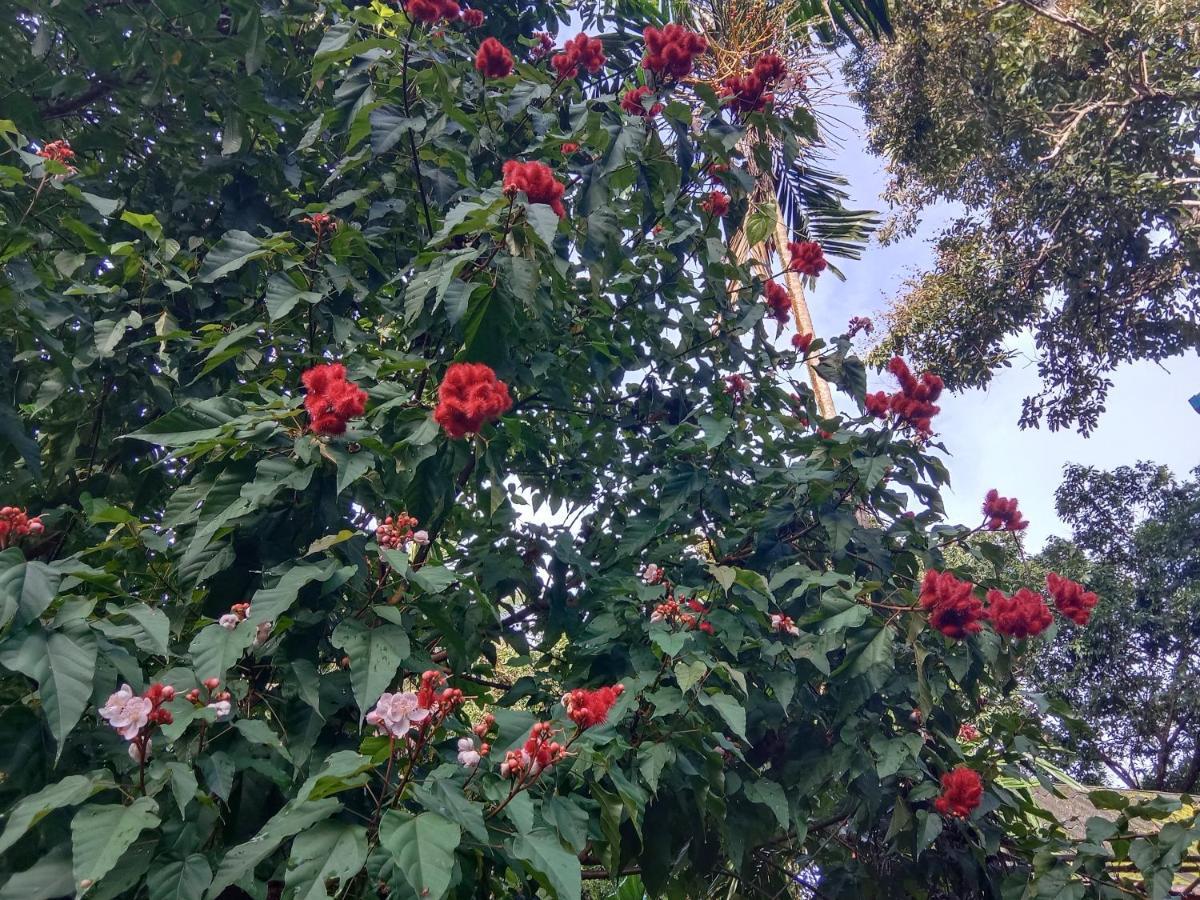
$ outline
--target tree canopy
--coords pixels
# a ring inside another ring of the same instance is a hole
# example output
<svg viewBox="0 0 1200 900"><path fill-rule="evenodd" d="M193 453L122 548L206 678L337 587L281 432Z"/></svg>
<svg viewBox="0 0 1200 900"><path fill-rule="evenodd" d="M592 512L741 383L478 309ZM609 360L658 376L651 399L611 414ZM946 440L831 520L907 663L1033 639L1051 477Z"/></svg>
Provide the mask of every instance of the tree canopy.
<svg viewBox="0 0 1200 900"><path fill-rule="evenodd" d="M1032 331L1044 391L1026 399L1020 422L1092 430L1103 410L1113 371L1125 361L1168 359L1200 348L1200 166L1197 162L1200 48L1200 4L1194 1L1096 0L1049 4L1028 0L906 0L893 8L895 40L865 45L846 69L867 119L872 149L887 158L898 214L886 234L906 235L929 204L949 200L962 210L940 236L934 270L919 276L896 298L879 359L900 352L940 374L951 388L982 386L1010 358L1005 339L1024 330Z"/></svg>
<svg viewBox="0 0 1200 900"><path fill-rule="evenodd" d="M756 173L781 170L810 178L818 130L801 75L806 52L840 27L867 40L879 3L813 4L838 20L787 21L786 43L716 72L722 36L707 19L660 22L657 4L586 5L587 35L555 36L572 11L554 0L464 8L452 0L409 0L404 4L260 0L44 3L6 17L0 263L0 488L0 718L1 898L581 897L585 881L652 896L1162 896L1200 826L1190 817L1126 837L1179 805L1093 794L1118 814L1076 841L1035 804L1033 786L1054 787L1035 698L994 719L982 740L963 733L986 697L1021 693L1013 674L1053 627L1088 628L1085 585L1055 590L1003 582L1003 556L980 550L993 572L965 581L945 557L980 530L1020 528L1015 503L991 496L982 525L946 524L940 494L950 478L934 438L940 379L895 361L896 390L869 396L848 336L779 341L765 283L820 276L862 244L791 215L779 241L780 207L755 193ZM803 374L808 362L850 399L840 415L821 416Z"/></svg>

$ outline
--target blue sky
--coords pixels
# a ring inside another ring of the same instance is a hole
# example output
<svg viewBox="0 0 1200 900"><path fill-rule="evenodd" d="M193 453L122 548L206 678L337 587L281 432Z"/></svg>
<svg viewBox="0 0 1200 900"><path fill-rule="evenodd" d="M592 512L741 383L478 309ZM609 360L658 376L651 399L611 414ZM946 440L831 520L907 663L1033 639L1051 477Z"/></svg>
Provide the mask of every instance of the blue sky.
<svg viewBox="0 0 1200 900"><path fill-rule="evenodd" d="M1070 535L1054 512L1053 493L1060 482L1063 465L1069 462L1109 468L1147 459L1170 466L1180 477L1200 463L1200 416L1188 405L1188 398L1200 391L1200 357L1195 353L1159 364L1128 364L1117 371L1104 415L1088 439L1074 432L1018 429L1022 398L1038 391L1035 348L1029 335L1014 337L1009 346L1020 352L1011 369L999 371L988 388L942 396L942 413L933 421L939 437L951 455L947 461L953 484L944 501L951 521L976 525L984 493L994 486L1002 495L1017 497L1029 524L1026 549L1038 550L1050 534ZM851 315L870 315L877 320L906 280L932 265L932 241L951 213L948 207L927 211L916 236L886 247L873 243L858 262L837 261L847 280L843 283L827 273L809 298L818 336L841 333ZM866 153L862 137L862 118L847 102L837 107L839 148L832 150L830 167L850 179L851 206L887 211L881 193L887 181L883 161ZM870 373L871 390L895 388L891 375Z"/></svg>

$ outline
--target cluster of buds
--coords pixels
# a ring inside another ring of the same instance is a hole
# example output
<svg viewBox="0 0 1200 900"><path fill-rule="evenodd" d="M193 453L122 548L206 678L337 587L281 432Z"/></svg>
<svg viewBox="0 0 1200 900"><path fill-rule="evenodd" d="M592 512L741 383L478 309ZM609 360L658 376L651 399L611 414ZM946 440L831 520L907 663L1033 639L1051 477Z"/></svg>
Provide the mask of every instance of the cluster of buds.
<svg viewBox="0 0 1200 900"><path fill-rule="evenodd" d="M417 696L420 706L430 712L430 723L421 728L431 727L436 727L464 703L465 697L460 689L444 687L447 675L437 670L428 670L422 674Z"/></svg>
<svg viewBox="0 0 1200 900"><path fill-rule="evenodd" d="M29 517L23 509L12 506L6 506L0 509L0 550L13 546L23 538L30 535L41 535L44 530L44 526L39 516Z"/></svg>
<svg viewBox="0 0 1200 900"><path fill-rule="evenodd" d="M598 688L594 690L576 689L569 692L562 697L562 703L569 717L581 731L602 724L606 721L612 707L624 691L624 686L620 684Z"/></svg>
<svg viewBox="0 0 1200 900"><path fill-rule="evenodd" d="M538 41L532 48L530 52L530 57L532 61L536 62L549 56L554 51L554 41L551 35L546 32L537 32L534 36Z"/></svg>
<svg viewBox="0 0 1200 900"><path fill-rule="evenodd" d="M185 695L185 699L197 706L203 706L214 711L218 720L229 717L232 712L232 694L228 691L218 691L220 680L214 677L203 679L202 684L209 696L209 703L204 701L200 689L196 688L188 691Z"/></svg>
<svg viewBox="0 0 1200 900"><path fill-rule="evenodd" d="M848 336L852 338L861 332L869 335L873 333L874 327L872 320L868 317L863 317L855 316L850 319L848 325Z"/></svg>
<svg viewBox="0 0 1200 900"><path fill-rule="evenodd" d="M495 725L495 718L492 714L486 713L481 720L472 727L473 737L464 737L459 739L457 743L457 757L459 764L467 768L476 768L484 757L490 753L490 744L485 739ZM475 741L477 737L481 741L477 747Z"/></svg>
<svg viewBox="0 0 1200 900"><path fill-rule="evenodd" d="M782 634L788 634L794 636L799 636L800 632L793 619L785 614L772 614L770 617L771 627L774 632Z"/></svg>
<svg viewBox="0 0 1200 900"><path fill-rule="evenodd" d="M78 171L70 162L75 158L75 154L66 140L58 140L47 143L35 154L42 158L55 161L65 166L71 175Z"/></svg>
<svg viewBox="0 0 1200 900"><path fill-rule="evenodd" d="M501 777L511 777L523 782L536 777L546 769L565 758L567 754L567 748L553 739L555 731L549 723L541 722L533 724L529 737L520 749L508 751L500 768Z"/></svg>
<svg viewBox="0 0 1200 900"><path fill-rule="evenodd" d="M673 625L678 623L689 630L698 630L710 635L714 634L715 630L711 623L704 618L710 609L698 600L685 598L681 602L669 595L665 601L656 605L650 616L651 623L664 622ZM684 612L685 608L691 612Z"/></svg>
<svg viewBox="0 0 1200 900"><path fill-rule="evenodd" d="M429 542L428 532L424 530L413 531L419 520L402 511L395 516L387 516L377 528L374 535L380 548L394 550L404 549L411 542L419 545L423 545Z"/></svg>
<svg viewBox="0 0 1200 900"><path fill-rule="evenodd" d="M172 724L174 716L162 705L174 699L176 692L174 687L155 682L140 696L134 694L130 685L124 683L119 690L113 693L99 710L99 714L129 743L129 755L135 762L142 764L148 759L151 749L151 732L156 725Z"/></svg>
<svg viewBox="0 0 1200 900"><path fill-rule="evenodd" d="M339 225L338 220L330 213L313 213L301 219L301 223L309 225L313 231L318 243L338 229Z"/></svg>

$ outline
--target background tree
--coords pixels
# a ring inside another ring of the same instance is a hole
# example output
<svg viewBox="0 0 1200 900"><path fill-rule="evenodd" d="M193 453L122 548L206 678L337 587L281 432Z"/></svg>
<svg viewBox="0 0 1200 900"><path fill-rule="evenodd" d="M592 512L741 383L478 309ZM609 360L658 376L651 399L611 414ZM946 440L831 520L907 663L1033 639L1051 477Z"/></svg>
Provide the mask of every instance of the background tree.
<svg viewBox="0 0 1200 900"><path fill-rule="evenodd" d="M955 201L965 209L940 236L935 269L912 282L894 305L879 360L900 351L943 376L951 388L985 385L996 368L1006 364L1005 338L1029 328L1035 337L1044 392L1025 400L1021 424L1092 429L1101 413L1113 370L1123 362L1177 356L1200 346L1200 241L1200 170L1196 158L1200 97L1194 74L1200 64L1200 3L1109 0L1046 4L1032 0L907 0L892 9L896 40L865 45L846 70L869 126L871 148L890 162L892 198L901 211L885 234L907 234L922 209L936 200Z"/></svg>
<svg viewBox="0 0 1200 900"><path fill-rule="evenodd" d="M935 380L907 372L894 396L865 398L864 370L845 335L782 352L764 328L763 278L730 249L754 184L737 149L751 131L802 167L812 118L798 108L779 115L744 83L726 96L639 65L657 3L623 18L585 7L603 37L553 38L565 4L530 2L464 11L451 0L380 2L42 3L5 19L4 96L27 96L0 125L0 418L9 441L0 446L0 620L3 897L308 898L581 897L583 881L638 874L649 895L1024 896L1112 895L1109 858L1132 861L1148 895L1160 895L1200 826L1188 819L1109 851L1103 841L1171 804L1129 805L1106 832L1076 843L1038 812L1032 793L1043 730L1033 717L998 717L985 742L956 739L984 696L1016 688L1011 673L1040 640L1013 637L984 622L983 592L945 572L930 586L918 581L974 530L944 523L939 492L949 476L928 435ZM810 356L856 407L821 419L812 390L793 376Z"/></svg>
<svg viewBox="0 0 1200 900"><path fill-rule="evenodd" d="M1082 632L1061 630L1048 649L1033 660L1032 678L1050 695L1067 702L1085 727L1064 727L1060 736L1071 754L1071 770L1083 778L1115 777L1130 788L1192 792L1200 779L1200 708L1196 644L1200 636L1200 485L1195 476L1180 483L1163 467L1145 463L1108 471L1069 465L1056 496L1059 514L1073 527L1071 541L1053 540L1031 563L1085 581L1107 599L1095 612L1094 627Z"/></svg>

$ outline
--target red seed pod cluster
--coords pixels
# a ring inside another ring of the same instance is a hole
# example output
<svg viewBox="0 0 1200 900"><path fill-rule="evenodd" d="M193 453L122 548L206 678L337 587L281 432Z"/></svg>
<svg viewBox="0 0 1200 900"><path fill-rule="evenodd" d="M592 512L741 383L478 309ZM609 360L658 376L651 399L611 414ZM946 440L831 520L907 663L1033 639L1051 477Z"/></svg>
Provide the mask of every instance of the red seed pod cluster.
<svg viewBox="0 0 1200 900"><path fill-rule="evenodd" d="M725 215L729 212L730 202L728 195L722 191L710 191L700 207L707 213L715 217L720 217Z"/></svg>
<svg viewBox="0 0 1200 900"><path fill-rule="evenodd" d="M648 97L652 97L654 93L648 85L642 85L626 92L622 97L620 104L621 109L628 114L649 119L658 115L664 108L662 103L655 102L647 106L644 101Z"/></svg>
<svg viewBox="0 0 1200 900"><path fill-rule="evenodd" d="M399 550L413 540L415 527L418 523L417 518L410 516L405 511L393 516L388 515L376 529L375 534L376 540L380 547L384 549Z"/></svg>
<svg viewBox="0 0 1200 900"><path fill-rule="evenodd" d="M788 266L790 270L811 277L817 277L828 265L820 244L814 241L788 242L789 261Z"/></svg>
<svg viewBox="0 0 1200 900"><path fill-rule="evenodd" d="M154 683L144 692L143 697L151 702L152 708L148 716L149 724L173 724L173 717L170 711L162 707L175 698L176 692L174 687L160 683Z"/></svg>
<svg viewBox="0 0 1200 900"><path fill-rule="evenodd" d="M345 366L339 362L314 366L302 374L302 381L308 392L303 403L310 418L310 426L313 432L326 435L339 435L345 432L347 420L364 414L367 394L353 382L347 381Z"/></svg>
<svg viewBox="0 0 1200 900"><path fill-rule="evenodd" d="M981 778L975 771L965 766L960 766L941 776L942 793L933 804L939 813L946 816L965 818L981 804L983 788Z"/></svg>
<svg viewBox="0 0 1200 900"><path fill-rule="evenodd" d="M710 635L715 634L715 629L706 618L711 609L695 598L686 598L676 599L673 593L673 587L669 581L665 581L667 588L667 598L653 608L650 618L651 623L664 622L671 626L681 625L688 630L698 630Z"/></svg>
<svg viewBox="0 0 1200 900"><path fill-rule="evenodd" d="M851 318L848 324L848 336L852 338L861 332L869 335L873 333L874 327L872 320L868 317L862 317L856 316Z"/></svg>
<svg viewBox="0 0 1200 900"><path fill-rule="evenodd" d="M457 0L408 0L403 6L410 20L426 24L434 24L443 19L448 20L456 19L460 15L461 9Z"/></svg>
<svg viewBox="0 0 1200 900"><path fill-rule="evenodd" d="M1048 589L1059 612L1079 626L1086 626L1090 618L1091 612L1098 602L1097 594L1088 591L1080 584L1054 573L1048 573L1046 580Z"/></svg>
<svg viewBox="0 0 1200 900"><path fill-rule="evenodd" d="M530 58L534 61L539 61L552 53L554 46L554 40L547 32L539 32L535 34L538 42L530 51Z"/></svg>
<svg viewBox="0 0 1200 900"><path fill-rule="evenodd" d="M309 225L313 231L318 242L322 241L325 237L337 230L339 224L336 218L332 214L326 213L313 213L301 219L301 223Z"/></svg>
<svg viewBox="0 0 1200 900"><path fill-rule="evenodd" d="M6 506L0 509L0 550L13 546L23 538L31 535L35 536L44 533L44 526L39 516L29 517L24 509L12 506Z"/></svg>
<svg viewBox="0 0 1200 900"><path fill-rule="evenodd" d="M566 755L566 748L552 738L555 732L550 723L538 722L532 727L530 735L520 750L508 751L500 768L501 777L514 777L520 782L535 777L547 768L562 760Z"/></svg>
<svg viewBox="0 0 1200 900"><path fill-rule="evenodd" d="M605 723L612 707L624 691L623 685L617 684L599 688L594 690L580 689L573 690L563 696L562 702L570 718L581 731Z"/></svg>
<svg viewBox="0 0 1200 900"><path fill-rule="evenodd" d="M488 37L483 41L478 49L475 59L475 68L486 78L495 79L507 77L513 70L514 63L512 54L501 42L494 37Z"/></svg>
<svg viewBox="0 0 1200 900"><path fill-rule="evenodd" d="M940 396L944 386L941 378L931 373L925 372L918 381L901 358L895 357L888 364L887 368L900 381L901 390L890 395L880 392L866 396L866 408L871 415L884 419L895 413L899 426L909 428L920 438L928 438L932 436L931 420L941 409L934 403Z"/></svg>
<svg viewBox="0 0 1200 900"><path fill-rule="evenodd" d="M486 713L480 721L473 726L472 730L475 735L481 738L487 736L495 725L495 717L490 713Z"/></svg>
<svg viewBox="0 0 1200 900"><path fill-rule="evenodd" d="M810 333L795 334L792 339L792 345L801 355L806 355L814 339L814 335Z"/></svg>
<svg viewBox="0 0 1200 900"><path fill-rule="evenodd" d="M786 288L774 281L766 283L765 292L765 301L773 318L782 323L787 321L791 312L791 298Z"/></svg>
<svg viewBox="0 0 1200 900"><path fill-rule="evenodd" d="M49 159L67 165L74 159L75 155L67 140L56 140L46 144L38 151L36 155L42 158Z"/></svg>
<svg viewBox="0 0 1200 900"><path fill-rule="evenodd" d="M667 79L681 79L691 74L695 58L706 52L708 48L707 40L701 35L675 23L670 23L661 30L650 26L642 32L647 51L642 61L643 68Z"/></svg>
<svg viewBox="0 0 1200 900"><path fill-rule="evenodd" d="M454 363L448 368L439 388L439 402L434 413L434 418L452 438L478 433L486 423L496 420L511 408L512 402L506 383L498 379L491 367L481 363Z"/></svg>
<svg viewBox="0 0 1200 900"><path fill-rule="evenodd" d="M1018 531L1023 530L1030 524L1023 519L1018 509L1018 501L1014 498L1010 499L1001 497L996 489L990 489L986 495L982 510L986 521L984 526L991 531L999 530Z"/></svg>
<svg viewBox="0 0 1200 900"><path fill-rule="evenodd" d="M965 723L960 726L958 734L958 742L974 742L979 740L981 736L979 731L971 723Z"/></svg>
<svg viewBox="0 0 1200 900"><path fill-rule="evenodd" d="M705 617L710 611L707 606L695 598L683 600L686 607L692 612L680 614L680 621L688 630L698 630L710 635L715 634L715 630L711 623Z"/></svg>
<svg viewBox="0 0 1200 900"><path fill-rule="evenodd" d="M602 43L599 39L580 34L564 45L564 50L552 57L551 64L560 79L571 79L577 77L581 69L585 69L590 73L595 74L603 67L605 60Z"/></svg>
<svg viewBox="0 0 1200 900"><path fill-rule="evenodd" d="M725 79L719 91L720 95L732 98L731 106L741 114L762 110L775 99L770 89L786 75L786 65L781 57L773 53L766 53L759 57L750 72L743 75L733 75Z"/></svg>
<svg viewBox="0 0 1200 900"><path fill-rule="evenodd" d="M988 615L993 627L998 633L1019 639L1036 636L1044 631L1052 624L1053 618L1041 595L1026 588L1022 588L1010 597L998 590L991 590L987 592L988 608Z"/></svg>
<svg viewBox="0 0 1200 900"><path fill-rule="evenodd" d="M465 25L472 28L477 28L482 26L486 22L486 17L482 10L470 8L462 11L462 20Z"/></svg>
<svg viewBox="0 0 1200 900"><path fill-rule="evenodd" d="M566 187L554 178L553 171L543 163L536 161L522 162L510 159L502 166L503 182L503 189L506 195L512 196L519 192L524 192L530 203L549 205L561 219L567 214L562 199Z"/></svg>
<svg viewBox="0 0 1200 900"><path fill-rule="evenodd" d="M743 376L739 374L732 374L724 377L725 385L725 393L733 398L735 403L740 403L744 401L750 386L748 380Z"/></svg>
<svg viewBox="0 0 1200 900"><path fill-rule="evenodd" d="M959 580L952 573L927 570L923 580L919 599L921 607L929 613L931 626L952 639L961 640L982 630L981 622L987 618L982 602L973 594L974 586L969 582Z"/></svg>

